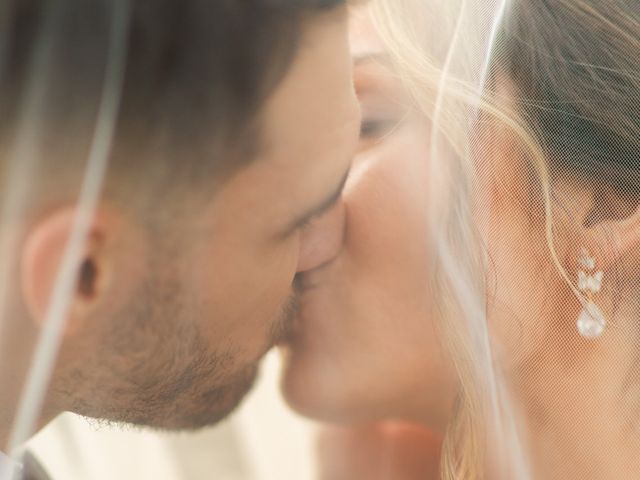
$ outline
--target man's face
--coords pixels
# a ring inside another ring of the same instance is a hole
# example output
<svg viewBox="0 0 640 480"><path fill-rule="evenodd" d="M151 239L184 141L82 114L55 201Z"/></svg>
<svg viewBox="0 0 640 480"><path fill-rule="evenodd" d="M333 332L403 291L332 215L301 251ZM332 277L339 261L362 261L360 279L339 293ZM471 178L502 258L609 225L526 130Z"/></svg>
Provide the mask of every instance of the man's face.
<svg viewBox="0 0 640 480"><path fill-rule="evenodd" d="M69 366L54 388L65 407L86 415L166 428L190 428L211 424L228 414L250 389L261 357L285 335L294 301L294 280L296 273L332 260L341 248L344 214L339 196L349 168L359 132L359 109L352 85L345 9L338 10L315 16L306 23L298 53L286 75L264 107L262 119L263 139L256 159L219 186L208 205L198 205L154 231L144 254L144 271L133 292L122 292L129 300L116 312L102 313L86 334L90 339L63 350L60 363Z"/></svg>

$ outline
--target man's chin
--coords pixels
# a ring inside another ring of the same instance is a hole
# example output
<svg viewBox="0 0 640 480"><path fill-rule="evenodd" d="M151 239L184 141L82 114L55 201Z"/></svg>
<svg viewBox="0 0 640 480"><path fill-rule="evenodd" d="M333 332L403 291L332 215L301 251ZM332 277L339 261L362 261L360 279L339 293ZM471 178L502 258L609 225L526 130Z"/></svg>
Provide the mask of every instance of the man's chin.
<svg viewBox="0 0 640 480"><path fill-rule="evenodd" d="M171 430L194 430L215 425L234 413L251 391L258 377L258 366L253 366L236 377L234 382L223 386L215 387L195 395L190 411L176 412L175 421L169 421L167 425L160 427Z"/></svg>
<svg viewBox="0 0 640 480"><path fill-rule="evenodd" d="M140 408L131 408L131 403L126 410L117 409L99 413L82 408L72 409L77 413L109 423L139 426L166 431L191 431L213 426L226 418L234 412L251 390L256 381L258 374L258 364L246 368L221 385L212 385L205 389L203 383L194 383L193 387L182 391L176 395L163 394L159 392L139 399L136 403Z"/></svg>

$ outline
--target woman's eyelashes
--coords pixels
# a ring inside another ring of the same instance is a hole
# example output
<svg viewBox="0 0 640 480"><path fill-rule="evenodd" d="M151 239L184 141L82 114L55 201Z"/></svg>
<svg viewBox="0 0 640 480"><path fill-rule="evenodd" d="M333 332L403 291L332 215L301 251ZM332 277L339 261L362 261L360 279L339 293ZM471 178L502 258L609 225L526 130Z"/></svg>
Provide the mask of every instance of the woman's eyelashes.
<svg viewBox="0 0 640 480"><path fill-rule="evenodd" d="M399 123L399 119L395 118L366 118L366 115L363 119L360 131L360 138L363 140L376 140L391 132Z"/></svg>
<svg viewBox="0 0 640 480"><path fill-rule="evenodd" d="M406 109L404 109L394 93L383 90L374 94L364 95L360 97L360 101L362 113L362 121L360 131L360 142L366 144L372 142L381 140L386 136L392 133L402 122L406 114Z"/></svg>
<svg viewBox="0 0 640 480"><path fill-rule="evenodd" d="M360 132L360 138L361 148L365 149L373 147L400 126L405 118L408 111L406 98L407 94L401 83L393 77L386 68L379 67L373 72L371 65L355 70L354 81L362 112L362 120Z"/></svg>

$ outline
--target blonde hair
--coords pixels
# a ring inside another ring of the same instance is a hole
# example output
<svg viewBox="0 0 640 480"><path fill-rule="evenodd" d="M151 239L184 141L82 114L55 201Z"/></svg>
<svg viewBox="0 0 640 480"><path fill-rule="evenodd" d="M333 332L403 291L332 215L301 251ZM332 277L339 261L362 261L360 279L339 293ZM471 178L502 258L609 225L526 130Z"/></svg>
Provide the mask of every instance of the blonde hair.
<svg viewBox="0 0 640 480"><path fill-rule="evenodd" d="M469 1L426 2L422 0L376 0L373 5L377 24L417 104L426 115L438 117L437 134L446 141L446 148L455 160L452 165L466 182L456 186L448 218L447 240L459 259L459 268L468 272L471 278L483 278L483 254L472 248L477 235L473 230L469 200L474 190L473 146L468 139L469 109L477 109L483 117L491 119L509 131L537 174L543 201L546 236L552 260L560 274L579 299L583 297L574 285L558 257L554 243L552 188L554 175L567 170L588 177L597 172L597 178L620 191L630 192L640 199L640 66L637 57L640 47L640 9L634 0L621 0L615 3L584 0L535 0L528 2L512 2L500 24L485 87L480 97L477 82L483 79L470 79L460 65L450 65L447 56L455 39L456 18ZM439 329L457 370L460 388L456 410L445 439L441 463L442 475L447 480L484 478L487 472L487 432L491 429L485 414L488 410L486 377L475 366L478 356L478 341L459 318L465 315L450 279L435 275L431 293L439 301ZM493 87L504 77L515 86L513 107L507 107ZM473 42L456 44L456 55L465 62L480 52L464 52L465 47L476 48ZM584 142L589 142L588 152L584 152Z"/></svg>

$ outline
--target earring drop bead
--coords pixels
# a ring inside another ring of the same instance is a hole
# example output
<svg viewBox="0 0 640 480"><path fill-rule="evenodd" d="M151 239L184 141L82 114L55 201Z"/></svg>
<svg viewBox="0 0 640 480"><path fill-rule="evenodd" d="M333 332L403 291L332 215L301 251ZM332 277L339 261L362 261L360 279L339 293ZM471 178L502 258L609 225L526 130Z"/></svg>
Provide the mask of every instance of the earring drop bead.
<svg viewBox="0 0 640 480"><path fill-rule="evenodd" d="M577 321L577 327L580 334L587 339L594 339L600 337L604 331L606 326L606 321L603 313L595 303L589 301L582 310Z"/></svg>

